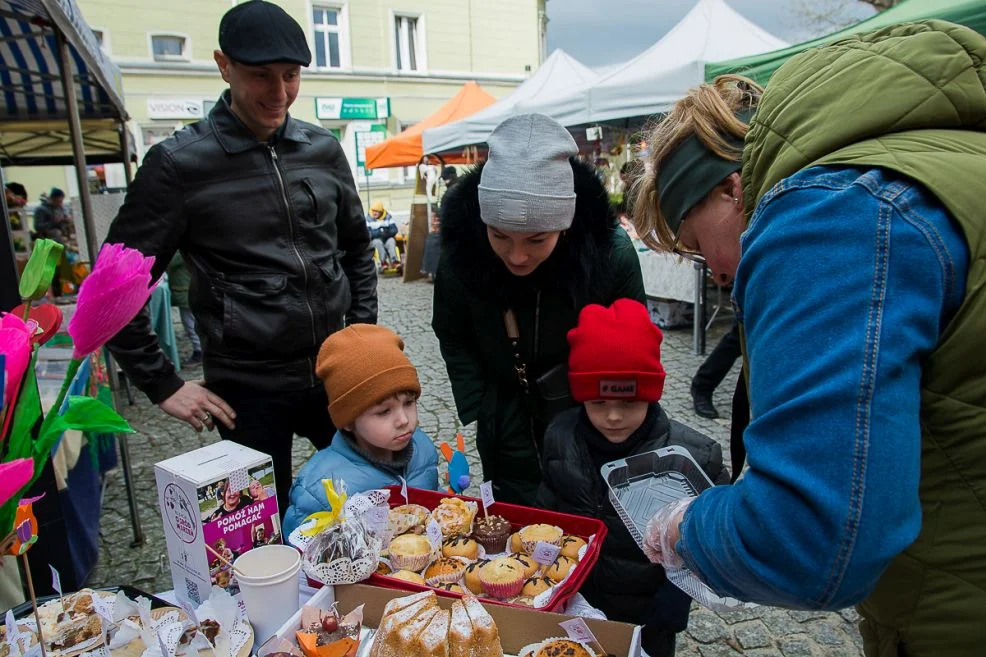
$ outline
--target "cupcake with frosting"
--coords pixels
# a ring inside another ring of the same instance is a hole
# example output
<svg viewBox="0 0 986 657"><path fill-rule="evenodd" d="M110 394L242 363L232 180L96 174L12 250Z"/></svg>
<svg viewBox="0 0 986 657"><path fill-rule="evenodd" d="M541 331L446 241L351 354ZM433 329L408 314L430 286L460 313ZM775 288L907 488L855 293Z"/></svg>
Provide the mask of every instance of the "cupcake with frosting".
<svg viewBox="0 0 986 657"><path fill-rule="evenodd" d="M474 522L473 531L473 536L484 548L487 554L505 553L507 542L511 534L511 523L501 516L494 515L477 518Z"/></svg>

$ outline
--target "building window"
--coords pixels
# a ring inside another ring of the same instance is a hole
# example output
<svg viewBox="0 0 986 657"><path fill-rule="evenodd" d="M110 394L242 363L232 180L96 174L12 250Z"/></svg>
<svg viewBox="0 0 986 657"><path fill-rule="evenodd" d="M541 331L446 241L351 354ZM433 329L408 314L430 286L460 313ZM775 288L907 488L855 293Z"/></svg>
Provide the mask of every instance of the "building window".
<svg viewBox="0 0 986 657"><path fill-rule="evenodd" d="M396 69L401 72L416 72L425 70L422 46L422 35L419 28L421 21L415 16L395 15L395 41Z"/></svg>
<svg viewBox="0 0 986 657"><path fill-rule="evenodd" d="M327 68L336 69L343 68L343 60L345 29L344 30L345 19L343 10L338 7L316 6L313 10L313 20L316 66L320 68Z"/></svg>
<svg viewBox="0 0 986 657"><path fill-rule="evenodd" d="M160 61L174 61L176 60L185 61L189 60L188 47L188 39L184 36L168 34L160 34L158 35L151 35L151 43L153 58Z"/></svg>

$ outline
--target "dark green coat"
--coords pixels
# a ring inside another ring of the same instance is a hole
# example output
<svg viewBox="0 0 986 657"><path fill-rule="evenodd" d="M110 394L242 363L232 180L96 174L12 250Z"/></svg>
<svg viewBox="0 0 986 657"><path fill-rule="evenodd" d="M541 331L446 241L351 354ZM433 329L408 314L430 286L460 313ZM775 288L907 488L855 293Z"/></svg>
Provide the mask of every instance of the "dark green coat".
<svg viewBox="0 0 986 657"><path fill-rule="evenodd" d="M477 441L485 478L493 481L497 500L532 505L541 479L539 448L550 416L537 391L536 378L568 359L567 332L576 326L580 308L592 303L606 305L625 297L647 302L636 251L628 235L619 227L605 191L591 167L573 160L577 201L575 219L549 259L528 277L512 276L492 251L479 213L478 190L482 164L465 176L447 193L441 209L442 255L435 281L433 325L446 364L459 417L464 425L478 420ZM531 399L524 395L514 367L515 359L504 327L504 311L510 307L516 313L520 330L522 355L527 365Z"/></svg>
<svg viewBox="0 0 986 657"><path fill-rule="evenodd" d="M895 26L854 36L832 46L806 51L780 68L771 80L746 137L743 172L744 198L748 213L769 189L797 171L815 165L881 166L920 182L947 208L965 236L969 249L966 297L923 365L920 418L922 437L920 497L924 516L919 536L883 573L874 591L859 607L866 654L873 657L963 657L986 654L986 356L986 215L982 209L986 181L986 38L968 28L939 20Z"/></svg>

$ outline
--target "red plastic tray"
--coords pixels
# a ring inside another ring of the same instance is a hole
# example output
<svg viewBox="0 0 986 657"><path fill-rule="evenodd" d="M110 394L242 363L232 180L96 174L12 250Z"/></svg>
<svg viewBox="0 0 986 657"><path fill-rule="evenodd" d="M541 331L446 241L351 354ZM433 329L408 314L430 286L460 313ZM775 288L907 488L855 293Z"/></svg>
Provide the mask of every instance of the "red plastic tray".
<svg viewBox="0 0 986 657"><path fill-rule="evenodd" d="M587 549L585 555L565 582L555 588L548 605L537 610L542 611L560 611L581 587L599 558L603 541L608 531L602 520L497 502L490 509L491 513L502 516L510 522L514 531L525 525L543 523L558 526L567 534L578 536L586 540L591 536L595 537ZM418 592L433 589L438 595L461 599L462 594L440 590L375 574L368 579L367 583L386 588ZM454 496L445 493L408 487L408 503L421 505L431 510L438 506L442 498ZM398 486L389 486L391 508L405 503ZM483 602L525 608L529 608L490 598L483 598ZM475 501L482 510L481 499L459 495L455 496L468 501Z"/></svg>

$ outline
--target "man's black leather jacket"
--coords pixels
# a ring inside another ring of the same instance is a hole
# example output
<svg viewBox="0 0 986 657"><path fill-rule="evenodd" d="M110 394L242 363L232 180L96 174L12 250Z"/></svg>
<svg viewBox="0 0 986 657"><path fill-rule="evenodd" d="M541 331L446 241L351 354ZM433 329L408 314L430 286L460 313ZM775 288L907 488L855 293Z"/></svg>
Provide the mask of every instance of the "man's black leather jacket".
<svg viewBox="0 0 986 657"><path fill-rule="evenodd" d="M156 258L153 273L156 280L165 270L176 250L180 250L192 276L189 298L203 345L206 383L232 383L260 390L280 391L306 388L319 384L314 371L318 348L328 335L348 324L377 322L376 276L364 214L347 161L338 141L323 128L289 118L271 142L259 142L231 111L227 90L206 120L191 125L149 150L110 229L106 243L121 243ZM108 345L132 380L156 404L171 396L183 384L152 331L147 308Z"/></svg>

